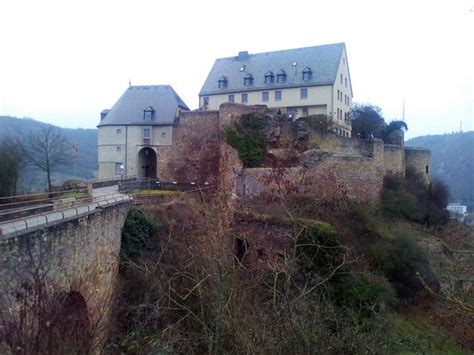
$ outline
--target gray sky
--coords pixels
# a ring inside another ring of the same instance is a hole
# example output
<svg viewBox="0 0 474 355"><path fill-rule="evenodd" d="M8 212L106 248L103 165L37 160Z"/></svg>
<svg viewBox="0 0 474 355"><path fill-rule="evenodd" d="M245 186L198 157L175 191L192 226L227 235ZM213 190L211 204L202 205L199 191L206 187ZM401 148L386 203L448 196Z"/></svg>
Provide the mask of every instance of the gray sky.
<svg viewBox="0 0 474 355"><path fill-rule="evenodd" d="M401 118L403 98L406 106L406 120L409 126L408 137L457 131L462 120L463 131L474 130L474 94L473 90L474 38L474 0L349 1L312 0L233 1L201 0L180 1L62 0L0 0L0 115L28 117L66 127L93 128L98 123L100 111L113 105L127 87L130 77L133 85L148 84L171 84L192 110L198 106L198 93L215 59L235 55L243 49L253 53L339 42L346 42L355 101L379 105L388 120Z"/></svg>

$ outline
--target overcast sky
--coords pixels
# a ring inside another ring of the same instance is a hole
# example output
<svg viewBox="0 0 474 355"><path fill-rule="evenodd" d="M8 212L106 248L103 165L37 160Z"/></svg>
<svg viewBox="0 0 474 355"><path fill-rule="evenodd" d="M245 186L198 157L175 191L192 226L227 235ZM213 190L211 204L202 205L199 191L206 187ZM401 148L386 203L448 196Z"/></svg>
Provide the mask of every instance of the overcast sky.
<svg viewBox="0 0 474 355"><path fill-rule="evenodd" d="M58 1L48 0L0 0L0 115L28 117L66 127L93 128L98 124L100 110L111 107L128 86L129 78L133 85L171 84L191 109L198 107L198 93L215 59L234 55L243 50L254 53L339 42L346 42L355 102L371 103L380 106L387 120L401 119L403 99L405 101L408 137L458 131L462 120L463 131L474 130L474 94L473 90L474 40L474 0L349 1L253 0L228 1L222 0L159 1L131 0Z"/></svg>

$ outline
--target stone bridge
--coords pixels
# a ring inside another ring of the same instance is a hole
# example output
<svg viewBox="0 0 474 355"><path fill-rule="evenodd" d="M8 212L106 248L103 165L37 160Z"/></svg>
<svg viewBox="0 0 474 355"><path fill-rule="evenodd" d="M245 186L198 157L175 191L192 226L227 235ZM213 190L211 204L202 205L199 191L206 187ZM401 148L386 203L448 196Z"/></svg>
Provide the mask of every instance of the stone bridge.
<svg viewBox="0 0 474 355"><path fill-rule="evenodd" d="M94 352L98 352L104 341L109 324L118 273L121 232L132 200L128 195L116 193L112 195L95 196L87 204L0 224L2 231L0 235L0 353L11 353L13 348L15 353L38 353L48 349L61 349L60 353L69 353L71 349L79 347Z"/></svg>

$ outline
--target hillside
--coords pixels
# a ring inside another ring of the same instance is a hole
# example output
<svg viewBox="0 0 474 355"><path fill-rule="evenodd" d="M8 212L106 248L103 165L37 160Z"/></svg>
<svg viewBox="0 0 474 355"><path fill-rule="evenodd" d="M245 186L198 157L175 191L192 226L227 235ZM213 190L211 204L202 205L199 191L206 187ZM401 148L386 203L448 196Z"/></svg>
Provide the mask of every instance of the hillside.
<svg viewBox="0 0 474 355"><path fill-rule="evenodd" d="M406 146L429 148L432 152L432 173L434 177L443 180L449 187L451 194L451 200L454 202L460 202L467 205L470 211L474 211L474 131L471 132L436 135L421 136L408 140Z"/></svg>
<svg viewBox="0 0 474 355"><path fill-rule="evenodd" d="M77 163L76 172L77 177L85 179L92 179L96 177L98 168L97 157L97 129L78 129L60 128L64 136L71 146L71 151L65 153L72 156L72 145L77 143L79 151L79 159ZM28 132L36 132L48 124L27 118L22 119L8 116L0 116L0 139L7 137L17 137L21 139L27 138ZM44 184L43 173L31 167L27 167L20 182L22 192L30 192L44 188ZM71 163L61 168L60 171L56 171L53 177L55 181L58 184L69 178L74 177L74 165L71 158Z"/></svg>

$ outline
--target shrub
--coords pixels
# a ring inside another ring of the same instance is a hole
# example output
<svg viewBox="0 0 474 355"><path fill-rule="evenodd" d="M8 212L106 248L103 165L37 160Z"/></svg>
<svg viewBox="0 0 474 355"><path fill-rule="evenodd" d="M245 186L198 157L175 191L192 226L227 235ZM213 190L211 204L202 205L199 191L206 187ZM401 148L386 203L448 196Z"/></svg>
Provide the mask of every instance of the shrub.
<svg viewBox="0 0 474 355"><path fill-rule="evenodd" d="M383 206L385 210L398 217L403 217L418 223L422 223L430 225L439 225L447 223L449 216L445 209L449 194L447 186L443 182L435 181L427 184L421 174L412 169L407 169L405 177L393 176L387 176L384 178L383 197Z"/></svg>
<svg viewBox="0 0 474 355"><path fill-rule="evenodd" d="M335 271L335 269L343 263L344 249L336 233L329 224L310 221L297 227L300 228L295 245L295 254L297 262L307 276L311 276L316 275L327 276Z"/></svg>
<svg viewBox="0 0 474 355"><path fill-rule="evenodd" d="M137 209L132 208L129 213L125 221L122 233L122 237L121 252L123 257L132 259L136 258L149 242L153 234L154 229L152 223L147 218L143 212Z"/></svg>
<svg viewBox="0 0 474 355"><path fill-rule="evenodd" d="M439 290L439 285L429 266L429 261L427 256L420 246L418 246L413 237L409 235L402 235L392 240L379 240L369 248L368 253L378 269L384 273L395 289L400 299L414 299L425 294L423 286L419 279L420 276L435 291Z"/></svg>
<svg viewBox="0 0 474 355"><path fill-rule="evenodd" d="M356 310L361 310L368 315L372 314L384 306L393 304L395 299L395 291L385 277L371 274L349 274L344 277L334 287L334 297L339 305L350 307Z"/></svg>
<svg viewBox="0 0 474 355"><path fill-rule="evenodd" d="M227 143L237 150L240 158L245 167L258 167L262 162L265 155L267 143L267 139L265 130L267 125L267 120L265 116L251 115L244 115L231 126L224 129L224 135Z"/></svg>

